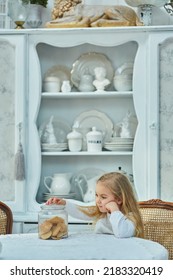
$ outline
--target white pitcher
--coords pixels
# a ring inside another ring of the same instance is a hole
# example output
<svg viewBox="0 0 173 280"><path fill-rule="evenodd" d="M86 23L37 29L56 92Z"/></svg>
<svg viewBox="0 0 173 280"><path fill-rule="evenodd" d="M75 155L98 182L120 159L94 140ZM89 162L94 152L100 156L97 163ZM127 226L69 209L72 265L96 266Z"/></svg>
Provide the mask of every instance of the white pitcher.
<svg viewBox="0 0 173 280"><path fill-rule="evenodd" d="M71 187L69 179L70 179L71 175L70 173L58 173L53 175L53 177L49 176L48 176L44 178L44 183L45 187L49 190L50 193L58 195L65 195L69 194ZM51 183L50 188L47 184L47 181L48 179L51 180Z"/></svg>
<svg viewBox="0 0 173 280"><path fill-rule="evenodd" d="M78 188L81 194L82 198L84 202L88 202L95 201L95 193L96 183L99 177L100 176L96 176L90 179L87 179L85 175L84 174L80 174L77 179L77 182ZM84 192L83 187L84 183L86 185L86 189L87 189L85 193Z"/></svg>

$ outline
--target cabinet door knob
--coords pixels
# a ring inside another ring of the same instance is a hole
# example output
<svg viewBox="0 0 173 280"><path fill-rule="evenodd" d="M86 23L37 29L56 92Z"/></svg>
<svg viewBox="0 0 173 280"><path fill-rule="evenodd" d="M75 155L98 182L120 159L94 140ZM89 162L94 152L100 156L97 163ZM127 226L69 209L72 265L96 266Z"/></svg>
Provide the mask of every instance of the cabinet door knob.
<svg viewBox="0 0 173 280"><path fill-rule="evenodd" d="M159 127L158 126L156 122L153 122L149 125L150 129L155 130Z"/></svg>

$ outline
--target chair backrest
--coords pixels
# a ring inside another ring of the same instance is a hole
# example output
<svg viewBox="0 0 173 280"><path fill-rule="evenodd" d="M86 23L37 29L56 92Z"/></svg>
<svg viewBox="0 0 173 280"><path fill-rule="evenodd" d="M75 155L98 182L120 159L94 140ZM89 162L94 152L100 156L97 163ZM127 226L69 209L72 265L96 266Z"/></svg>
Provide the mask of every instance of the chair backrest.
<svg viewBox="0 0 173 280"><path fill-rule="evenodd" d="M11 209L4 203L0 201L0 234L10 234L12 233L13 219L13 215Z"/></svg>
<svg viewBox="0 0 173 280"><path fill-rule="evenodd" d="M144 232L145 238L159 243L165 247L168 250L169 254L169 259L173 259L173 202L169 202L163 201L159 199L150 199L152 200L144 201L140 201L139 204L141 214L144 225Z"/></svg>

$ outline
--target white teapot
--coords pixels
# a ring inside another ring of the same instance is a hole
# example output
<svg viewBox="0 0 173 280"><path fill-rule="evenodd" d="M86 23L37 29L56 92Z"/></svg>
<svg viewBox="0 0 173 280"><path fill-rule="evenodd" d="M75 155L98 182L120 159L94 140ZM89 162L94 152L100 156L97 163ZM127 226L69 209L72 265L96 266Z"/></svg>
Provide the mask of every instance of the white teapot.
<svg viewBox="0 0 173 280"><path fill-rule="evenodd" d="M49 190L50 193L58 195L65 195L69 194L71 187L70 181L71 173L57 173L52 176L54 177L48 176L44 178L44 183L45 187ZM51 180L51 184L50 188L47 184L47 181L48 179Z"/></svg>

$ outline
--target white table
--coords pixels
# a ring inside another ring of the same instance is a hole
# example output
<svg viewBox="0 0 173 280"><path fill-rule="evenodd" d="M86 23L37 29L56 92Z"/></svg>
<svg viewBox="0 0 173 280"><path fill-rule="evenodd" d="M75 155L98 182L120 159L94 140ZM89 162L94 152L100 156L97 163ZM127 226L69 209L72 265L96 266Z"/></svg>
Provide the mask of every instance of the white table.
<svg viewBox="0 0 173 280"><path fill-rule="evenodd" d="M163 260L168 259L168 252L163 246L155 242L138 238L132 238L116 239L113 235L88 233L83 233L81 234L70 234L68 238L59 240L43 240L39 239L37 234L23 234L1 235L0 238L0 242L2 246L0 254L0 259L9 260L58 260L90 260L94 259L99 260Z"/></svg>

